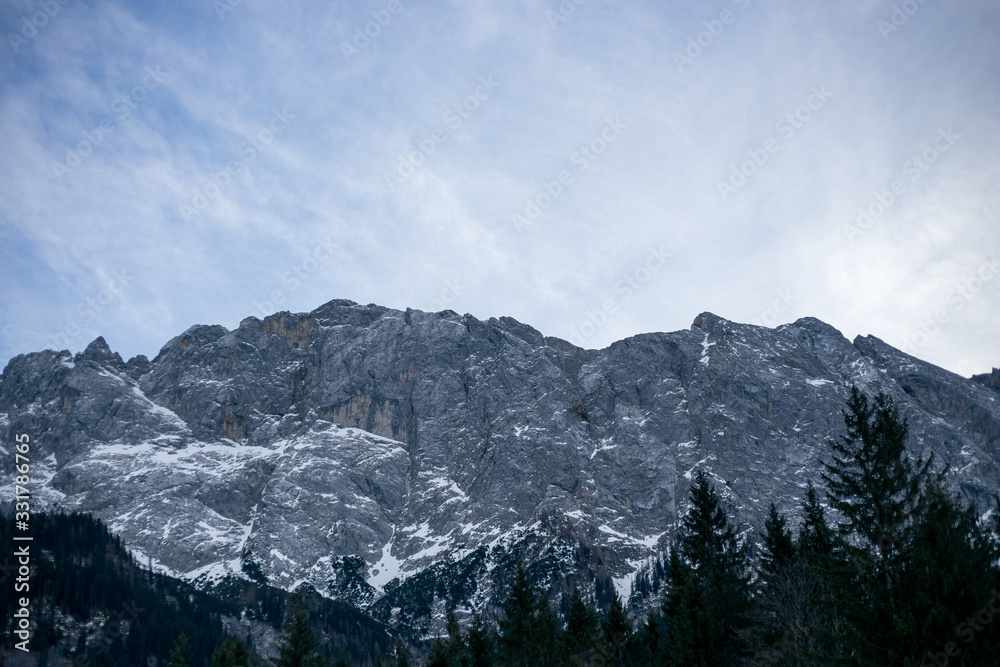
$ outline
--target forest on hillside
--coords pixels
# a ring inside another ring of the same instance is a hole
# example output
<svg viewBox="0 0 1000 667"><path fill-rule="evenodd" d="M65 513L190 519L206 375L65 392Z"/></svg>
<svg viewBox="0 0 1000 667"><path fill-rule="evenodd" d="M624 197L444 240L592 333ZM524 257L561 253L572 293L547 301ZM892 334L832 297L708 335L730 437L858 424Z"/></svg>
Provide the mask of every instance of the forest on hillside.
<svg viewBox="0 0 1000 667"><path fill-rule="evenodd" d="M169 665L173 667L319 667L355 665L452 667L645 665L719 667L736 665L993 666L1000 664L1000 513L995 504L986 521L948 485L947 470L932 458L912 458L905 449L910 428L892 398L882 393L871 398L854 387L844 411L844 431L831 439L821 478L808 485L797 517L782 516L772 504L762 535L752 541L727 514L709 475L698 470L690 488L690 506L679 522L670 550L636 581L660 594L660 603L636 619L614 593L599 610L593 597L576 588L554 607L540 575L523 563L509 581L500 611L492 617L475 616L463 630L454 611L448 614L447 634L422 647L408 647L361 613L312 595L290 594L263 586L252 597L252 614L281 630L275 649L267 656L241 636L224 633L220 616L245 614L246 591L232 591L225 600L139 568L102 524L82 515L38 515L40 542L47 555L34 576L41 586L41 610L33 647L42 656L59 641L57 615L91 618L95 611L142 607L141 615L121 621L115 637L79 637L72 665ZM10 645L12 603L0 596L5 644ZM10 541L10 520L0 519L0 538Z"/></svg>

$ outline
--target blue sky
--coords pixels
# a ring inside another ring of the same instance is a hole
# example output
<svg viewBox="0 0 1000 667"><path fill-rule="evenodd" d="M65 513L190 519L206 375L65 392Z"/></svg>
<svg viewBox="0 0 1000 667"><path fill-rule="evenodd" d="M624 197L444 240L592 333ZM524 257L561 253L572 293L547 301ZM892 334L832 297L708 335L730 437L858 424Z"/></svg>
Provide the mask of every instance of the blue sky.
<svg viewBox="0 0 1000 667"><path fill-rule="evenodd" d="M751 0L680 3L583 0L291 2L228 0L160 3L70 0L6 0L0 17L0 365L16 354L53 347L78 351L99 334L124 357L155 354L163 343L196 322L236 327L242 318L282 310L307 311L335 297L395 307L514 317L548 334L597 348L638 332L681 330L706 309L731 320L772 326L815 315L851 336L871 333L915 355L966 375L1000 365L1000 39L1000 6L993 0L811 3Z"/></svg>

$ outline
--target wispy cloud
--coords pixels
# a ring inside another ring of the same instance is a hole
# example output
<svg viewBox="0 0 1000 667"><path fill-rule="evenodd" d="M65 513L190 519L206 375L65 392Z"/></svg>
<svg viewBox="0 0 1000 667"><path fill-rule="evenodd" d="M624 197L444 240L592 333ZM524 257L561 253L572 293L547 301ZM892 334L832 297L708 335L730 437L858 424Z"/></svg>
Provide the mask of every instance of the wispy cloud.
<svg viewBox="0 0 1000 667"><path fill-rule="evenodd" d="M567 339L611 299L615 310L582 342L595 347L641 331L684 329L704 309L735 320L774 324L816 315L851 335L870 332L902 348L949 299L957 285L998 251L1000 136L996 76L1000 11L994 2L930 3L893 24L893 3L874 0L807 6L773 0L719 0L703 5L643 2L620 6L589 0L568 13L554 0L511 2L226 3L223 11L205 0L164 4L66 0L29 39L20 33L40 5L18 0L0 8L5 50L0 60L0 277L0 362L18 353L62 344L76 351L100 333L125 355L148 353L193 322L233 325L265 306L306 311L334 297L418 309L445 306L482 317L510 315ZM988 281L967 300L913 353L966 375L1000 364L1000 281ZM614 288L660 246L671 256L627 299ZM905 165L948 129L961 137L914 178ZM898 179L906 187L860 235L844 233ZM594 159L580 157L616 117L626 126L613 140L593 144ZM539 213L521 230L511 222L533 202ZM132 272L127 287L109 293L115 271ZM774 310L777 293L796 298ZM573 178L552 194L562 172ZM85 305L104 294L100 311Z"/></svg>

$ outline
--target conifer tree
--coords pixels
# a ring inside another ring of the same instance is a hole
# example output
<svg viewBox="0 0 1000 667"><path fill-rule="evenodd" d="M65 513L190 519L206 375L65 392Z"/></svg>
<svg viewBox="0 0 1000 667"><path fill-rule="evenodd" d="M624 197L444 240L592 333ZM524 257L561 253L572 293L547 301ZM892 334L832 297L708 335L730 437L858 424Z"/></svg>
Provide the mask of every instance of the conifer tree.
<svg viewBox="0 0 1000 667"><path fill-rule="evenodd" d="M302 604L301 596L296 596L287 613L284 624L284 634L278 645L279 656L276 660L276 667L323 667L325 661L317 654L319 642L309 624L308 615Z"/></svg>
<svg viewBox="0 0 1000 667"><path fill-rule="evenodd" d="M338 657L334 664L334 667L351 667L352 663L345 649L342 648Z"/></svg>
<svg viewBox="0 0 1000 667"><path fill-rule="evenodd" d="M412 663L406 648L401 639L397 635L395 642L394 655L395 653L395 667L411 667Z"/></svg>
<svg viewBox="0 0 1000 667"><path fill-rule="evenodd" d="M703 471L699 471L691 489L691 506L683 520L678 541L671 553L668 569L668 589L663 602L663 615L665 627L666 664L711 665L730 665L739 663L746 654L745 631L751 621L752 599L750 581L751 567L747 546L738 539L735 528L728 520L719 497Z"/></svg>
<svg viewBox="0 0 1000 667"><path fill-rule="evenodd" d="M494 632L483 621L481 616L475 615L467 633L467 644L471 667L494 667Z"/></svg>
<svg viewBox="0 0 1000 667"><path fill-rule="evenodd" d="M456 614L451 610L448 614L446 627L448 636L447 640L440 638L436 639L425 667L465 667L471 663L471 657L466 648Z"/></svg>
<svg viewBox="0 0 1000 667"><path fill-rule="evenodd" d="M568 664L575 665L588 664L592 662L596 649L600 620L596 611L583 600L578 588L574 587L570 597L569 607L566 616L566 629L562 636L563 654L564 661Z"/></svg>
<svg viewBox="0 0 1000 667"><path fill-rule="evenodd" d="M796 549L807 565L823 569L829 565L828 560L834 553L834 532L826 521L825 513L811 479L808 483L806 498L802 505L803 519L800 529Z"/></svg>
<svg viewBox="0 0 1000 667"><path fill-rule="evenodd" d="M655 665L661 646L664 622L657 610L649 610L646 615L645 620L639 626L626 649L632 664L639 665Z"/></svg>
<svg viewBox="0 0 1000 667"><path fill-rule="evenodd" d="M170 657L169 667L190 667L190 646L187 636L182 632L176 641Z"/></svg>
<svg viewBox="0 0 1000 667"><path fill-rule="evenodd" d="M980 523L974 507L963 503L940 479L934 479L925 489L922 504L908 541L906 559L899 587L900 614L906 621L897 632L899 636L893 650L900 660L920 664L941 664L944 658L950 658L949 663L975 665L1000 664L1000 629L995 622L984 624L975 620L983 608L1000 608L1000 571L998 565L1000 550L990 530ZM949 655L945 649L953 642L960 646L958 655Z"/></svg>
<svg viewBox="0 0 1000 667"><path fill-rule="evenodd" d="M534 652L532 642L537 632L537 612L538 596L523 566L519 564L509 593L503 605L503 616L499 622L500 629L499 646L503 664L512 666L529 665Z"/></svg>
<svg viewBox="0 0 1000 667"><path fill-rule="evenodd" d="M834 455L822 475L827 484L831 505L842 515L836 547L848 560L854 572L832 570L827 578L847 622L845 644L856 645L857 658L876 664L899 664L901 647L911 622L901 598L900 581L906 564L908 535L921 504L924 490L932 478L930 470L932 458L911 460L905 447L909 429L905 418L901 416L893 398L881 392L871 401L856 387L852 387L844 416L846 434L830 443Z"/></svg>
<svg viewBox="0 0 1000 667"><path fill-rule="evenodd" d="M532 665L550 665L555 664L558 658L559 648L562 638L559 629L559 618L543 592L539 591L537 595L537 607L534 631L530 636L530 647L529 654Z"/></svg>
<svg viewBox="0 0 1000 667"><path fill-rule="evenodd" d="M213 655L211 661L211 667L251 667L251 659L249 650L246 644L242 638L238 637L226 639Z"/></svg>
<svg viewBox="0 0 1000 667"><path fill-rule="evenodd" d="M787 527L787 521L778 511L775 505L771 503L768 516L765 520L764 526L765 530L762 542L762 552L760 564L760 575L765 586L770 582L786 573L793 564L795 557L795 547L791 532Z"/></svg>
<svg viewBox="0 0 1000 667"><path fill-rule="evenodd" d="M844 416L847 433L829 444L833 452L832 462L824 463L823 479L827 482L831 503L846 519L840 524L840 534L853 538L855 545L877 557L881 561L888 561L896 548L920 501L922 489L929 480L933 457L911 461L905 447L909 429L906 419L901 416L893 398L881 391L872 402L855 386L851 390Z"/></svg>
<svg viewBox="0 0 1000 667"><path fill-rule="evenodd" d="M679 546L675 545L669 556L667 570L667 588L661 604L664 627L657 649L659 664L665 667L680 667L686 665L702 667L713 664L708 660L713 649L712 642L706 587L700 582L694 568L681 558Z"/></svg>
<svg viewBox="0 0 1000 667"><path fill-rule="evenodd" d="M606 614L601 624L601 629L605 644L609 649L609 665L623 665L627 647L630 643L633 632L631 623L625 610L620 597L615 593L610 600Z"/></svg>

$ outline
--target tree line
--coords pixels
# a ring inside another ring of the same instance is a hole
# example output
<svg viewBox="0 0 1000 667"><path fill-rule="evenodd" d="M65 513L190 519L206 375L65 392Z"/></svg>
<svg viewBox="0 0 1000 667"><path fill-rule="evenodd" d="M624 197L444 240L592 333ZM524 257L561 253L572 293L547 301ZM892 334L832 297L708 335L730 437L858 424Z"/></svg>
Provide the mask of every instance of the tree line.
<svg viewBox="0 0 1000 667"><path fill-rule="evenodd" d="M523 564L511 576L495 616L474 616L463 630L454 611L448 614L445 635L420 648L419 660L358 611L313 595L296 595L239 580L212 595L139 567L102 523L82 514L34 516L37 546L44 554L31 578L39 591L38 626L32 647L46 665L48 649L61 639L60 615L106 619L97 633L79 637L73 665L169 665L173 667L368 667L645 666L682 667L846 665L889 667L1000 666L1000 514L995 505L986 522L947 485L946 471L931 458L911 457L905 447L910 428L892 398L881 393L871 398L853 387L844 412L844 432L833 440L819 480L805 487L797 516L785 516L773 504L756 540L728 515L709 474L698 470L689 491L689 508L681 518L666 557L656 561L649 576L636 582L659 594L658 604L635 618L613 590L599 597L572 590L557 610ZM244 612L282 629L274 651L266 651L224 631L220 618ZM8 596L0 596L7 644L12 608ZM14 526L0 513L0 541L8 542Z"/></svg>
<svg viewBox="0 0 1000 667"><path fill-rule="evenodd" d="M447 635L435 641L423 663L426 667L631 666L693 667L847 665L870 667L1000 666L1000 516L995 503L990 524L946 485L946 470L936 466L933 458L910 457L905 447L910 428L891 397L881 392L872 398L853 387L844 412L845 432L830 442L830 454L821 474L825 495L809 482L802 499L797 531L772 503L759 540L759 558L750 557L750 540L728 515L708 474L699 470L690 489L690 505L679 526L666 559L657 566L663 576L661 602L640 619L632 619L616 595L601 612L575 588L563 614L558 614L522 565L514 574L495 624L476 616L463 631L454 612L448 615ZM302 610L291 613L275 666L314 667L325 664L316 654ZM416 664L397 640L396 653L381 664L404 667ZM336 667L351 664L343 655ZM219 663L218 667L251 663Z"/></svg>

